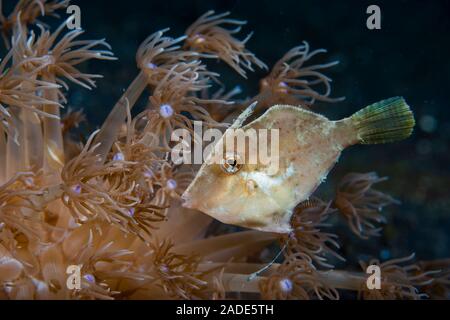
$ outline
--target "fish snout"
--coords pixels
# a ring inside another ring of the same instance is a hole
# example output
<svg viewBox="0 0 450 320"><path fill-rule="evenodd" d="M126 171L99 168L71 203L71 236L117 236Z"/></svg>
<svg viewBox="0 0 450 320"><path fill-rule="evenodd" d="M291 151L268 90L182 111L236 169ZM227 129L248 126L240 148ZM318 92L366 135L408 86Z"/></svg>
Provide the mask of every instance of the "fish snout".
<svg viewBox="0 0 450 320"><path fill-rule="evenodd" d="M192 203L190 194L186 189L181 196L182 202L182 206L187 208L191 208L192 207Z"/></svg>
<svg viewBox="0 0 450 320"><path fill-rule="evenodd" d="M186 190L185 190L181 196L182 202L182 206L186 208L192 209L196 209L197 207L197 203L198 202L194 201L194 197L191 192L190 193L188 189Z"/></svg>

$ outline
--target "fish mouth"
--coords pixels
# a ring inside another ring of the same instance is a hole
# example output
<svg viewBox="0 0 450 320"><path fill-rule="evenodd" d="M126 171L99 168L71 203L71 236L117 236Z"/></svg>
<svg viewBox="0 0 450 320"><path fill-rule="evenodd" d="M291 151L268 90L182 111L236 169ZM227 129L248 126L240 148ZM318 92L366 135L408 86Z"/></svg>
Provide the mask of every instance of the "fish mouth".
<svg viewBox="0 0 450 320"><path fill-rule="evenodd" d="M189 192L186 190L181 196L182 203L181 204L182 207L190 209L198 210L205 213L204 201L196 201L194 196Z"/></svg>
<svg viewBox="0 0 450 320"><path fill-rule="evenodd" d="M193 205L192 198L189 192L186 190L181 196L182 201L182 205L183 207L193 209Z"/></svg>

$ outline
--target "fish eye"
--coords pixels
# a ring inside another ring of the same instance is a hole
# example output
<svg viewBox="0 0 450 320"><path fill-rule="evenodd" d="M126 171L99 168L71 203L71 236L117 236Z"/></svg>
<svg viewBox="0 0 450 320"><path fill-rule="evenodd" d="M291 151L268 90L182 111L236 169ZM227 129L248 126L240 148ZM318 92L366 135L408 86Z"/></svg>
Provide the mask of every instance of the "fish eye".
<svg viewBox="0 0 450 320"><path fill-rule="evenodd" d="M239 157L235 154L230 154L226 156L221 166L222 170L226 173L230 174L234 174L238 172L241 169L242 165L243 164L239 163Z"/></svg>

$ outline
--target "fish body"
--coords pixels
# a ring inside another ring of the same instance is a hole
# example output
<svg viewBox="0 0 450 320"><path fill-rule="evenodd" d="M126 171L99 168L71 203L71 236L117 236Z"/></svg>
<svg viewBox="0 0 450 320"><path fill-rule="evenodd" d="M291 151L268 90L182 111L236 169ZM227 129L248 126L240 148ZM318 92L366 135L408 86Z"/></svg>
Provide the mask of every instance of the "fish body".
<svg viewBox="0 0 450 320"><path fill-rule="evenodd" d="M225 223L269 232L286 233L291 231L290 221L294 208L300 203L308 199L318 186L323 182L345 148L358 143L383 143L401 139L411 134L414 121L411 111L402 98L392 98L372 105L347 118L337 121L332 121L321 115L298 107L285 105L276 105L267 110L262 116L240 128L245 132L250 129L279 129L279 146L277 154L277 168L276 172L266 163L249 164L244 161L237 169L231 172L224 170L224 163L206 160L193 181L183 194L184 206L197 209ZM228 132L226 132L216 146L220 150L227 140ZM211 152L210 157L220 156L226 158L226 154ZM241 156L236 152L235 157Z"/></svg>

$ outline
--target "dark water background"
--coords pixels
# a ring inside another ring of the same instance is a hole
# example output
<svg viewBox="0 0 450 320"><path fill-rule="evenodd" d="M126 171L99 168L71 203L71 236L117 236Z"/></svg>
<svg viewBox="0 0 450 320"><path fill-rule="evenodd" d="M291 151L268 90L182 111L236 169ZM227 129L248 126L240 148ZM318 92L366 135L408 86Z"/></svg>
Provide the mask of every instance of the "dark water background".
<svg viewBox="0 0 450 320"><path fill-rule="evenodd" d="M385 211L388 221L382 238L363 241L338 228L344 254L353 263L364 254L384 258L404 256L416 251L418 259L450 258L450 165L450 105L450 1L311 1L236 1L175 1L171 0L143 1L73 0L82 10L82 26L90 39L106 38L119 60L112 62L89 62L85 69L92 73L104 74L104 79L98 81L98 88L92 92L76 88L70 92L70 106L84 109L90 122L99 126L123 91L138 73L135 61L135 52L141 41L151 33L170 26L170 35L177 37L199 16L211 8L218 12L231 11L234 18L249 20L243 31L242 38L252 30L255 34L248 44L249 49L270 66L288 50L306 40L314 48L327 48L329 53L317 62L339 60L340 64L326 73L333 78L333 96L346 96L346 101L336 104L318 105L318 110L333 119L344 117L368 104L387 97L399 95L404 96L414 111L418 125L412 137L406 141L389 145L357 146L346 151L324 185L318 191L326 197L339 178L349 171L362 172L376 171L382 176L389 176L390 180L378 186L403 202L400 206L388 207ZM227 72L221 79L231 87L239 82L248 96L256 94L258 80L266 73L258 71L246 80ZM372 3L381 7L382 30L367 30L366 25L366 9Z"/></svg>

